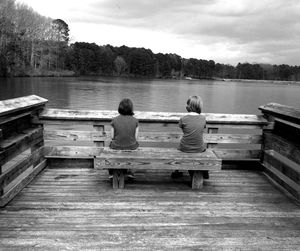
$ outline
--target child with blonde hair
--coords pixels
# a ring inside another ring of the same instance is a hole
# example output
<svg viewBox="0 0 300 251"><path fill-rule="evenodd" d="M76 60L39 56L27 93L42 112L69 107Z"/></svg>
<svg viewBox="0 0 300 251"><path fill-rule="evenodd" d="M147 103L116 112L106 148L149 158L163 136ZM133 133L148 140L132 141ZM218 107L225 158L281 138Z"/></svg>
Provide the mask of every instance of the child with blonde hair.
<svg viewBox="0 0 300 251"><path fill-rule="evenodd" d="M179 123L179 127L183 130L183 135L180 141L179 147L178 149L183 152L191 153L196 152L204 152L206 149L203 139L203 135L206 125L206 120L205 116L201 114L203 107L203 102L200 96L190 96L187 101L186 109L188 112L188 114L180 118ZM173 178L181 177L183 173L176 171L171 174ZM203 176L207 177L208 172ZM192 174L192 172L189 173Z"/></svg>

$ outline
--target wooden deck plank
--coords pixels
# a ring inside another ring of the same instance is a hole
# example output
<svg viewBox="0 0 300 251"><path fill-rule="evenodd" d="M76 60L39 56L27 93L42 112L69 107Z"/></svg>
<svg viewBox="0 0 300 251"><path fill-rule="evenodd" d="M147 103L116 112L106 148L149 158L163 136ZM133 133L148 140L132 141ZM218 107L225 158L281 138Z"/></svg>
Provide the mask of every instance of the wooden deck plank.
<svg viewBox="0 0 300 251"><path fill-rule="evenodd" d="M145 250L153 249L233 250L299 250L300 244L300 207L298 203L287 197L270 184L261 172L250 171L239 171L231 170L211 172L210 179L204 181L205 185L202 191L191 191L187 183L189 176L186 172L182 179L171 180L169 171L139 171L135 173L136 181L129 183L124 190L112 191L108 176L107 171L84 168L61 168L47 168L12 201L4 208L0 209L0 245L3 250L14 250L18 249L33 250L37 249L48 250L69 249L73 250L86 249L96 250L103 249Z"/></svg>

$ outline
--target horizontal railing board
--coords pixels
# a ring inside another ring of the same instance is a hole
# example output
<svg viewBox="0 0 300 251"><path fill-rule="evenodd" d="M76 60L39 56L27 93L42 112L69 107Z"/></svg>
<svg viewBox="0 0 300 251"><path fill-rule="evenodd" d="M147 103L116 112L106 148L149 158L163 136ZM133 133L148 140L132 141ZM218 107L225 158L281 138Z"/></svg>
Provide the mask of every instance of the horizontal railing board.
<svg viewBox="0 0 300 251"><path fill-rule="evenodd" d="M285 125L291 128L296 128L294 129L300 130L300 124L298 124L291 122L281 119L275 118L275 123L280 123Z"/></svg>
<svg viewBox="0 0 300 251"><path fill-rule="evenodd" d="M9 170L3 173L0 177L0 187L3 187L10 183L12 181L28 168L33 165L33 163L37 161L37 159L40 159L40 161L43 157L43 148L41 147L40 149L36 150L36 151L15 163Z"/></svg>
<svg viewBox="0 0 300 251"><path fill-rule="evenodd" d="M32 146L42 141L43 141L43 128L36 128L34 129L28 130L26 134L20 135L19 135L15 138L10 139L6 141L7 140L5 140L1 142L2 148L6 149L1 151L0 152L0 166L12 159L19 154L23 152Z"/></svg>
<svg viewBox="0 0 300 251"><path fill-rule="evenodd" d="M276 117L282 118L292 122L294 122L298 124L300 123L300 109L298 108L293 107L279 104L275 103L269 103L269 104L262 106L259 107L259 108L264 114L268 114L272 115Z"/></svg>
<svg viewBox="0 0 300 251"><path fill-rule="evenodd" d="M295 182L291 179L283 174L267 162L264 162L263 165L265 167L264 171L269 178L270 178L276 182L285 189L291 194L299 201L300 201L300 185Z"/></svg>
<svg viewBox="0 0 300 251"><path fill-rule="evenodd" d="M49 130L44 130L44 140L56 140L79 141L110 141L111 137L110 132L106 131L97 131L99 132L91 131L84 131L62 130L55 130L51 131ZM204 143L232 143L247 144L260 144L262 140L262 135L240 134L204 134ZM173 133L151 132L140 132L138 137L138 141L143 142L170 142L174 143L179 142L182 135L182 133Z"/></svg>
<svg viewBox="0 0 300 251"><path fill-rule="evenodd" d="M1 127L6 124L9 123L14 122L19 119L25 117L30 116L31 114L31 112L24 112L26 113L22 113L17 115L12 116L8 116L0 117L0 127Z"/></svg>
<svg viewBox="0 0 300 251"><path fill-rule="evenodd" d="M101 121L111 121L114 117L118 116L118 111L100 110L78 110L56 109L46 109L41 113L40 118L43 120L75 120L82 121L86 120ZM203 113L206 117L207 123L211 123L230 124L266 125L269 123L261 115L241 114L231 114ZM178 113L156 112L152 112L136 111L135 116L139 121L144 122L159 122L178 123L180 117L188 114L186 113Z"/></svg>
<svg viewBox="0 0 300 251"><path fill-rule="evenodd" d="M6 205L10 201L27 185L37 176L37 174L41 172L47 165L47 160L43 160L39 165L32 169L33 170L19 181L4 194L0 197L0 207L2 207Z"/></svg>
<svg viewBox="0 0 300 251"><path fill-rule="evenodd" d="M48 102L48 100L43 98L36 95L31 95L27 96L11 99L0 101L0 116L1 116L16 112L30 108L31 108L44 105Z"/></svg>
<svg viewBox="0 0 300 251"><path fill-rule="evenodd" d="M105 121L83 120L50 120L42 119L37 122L32 123L38 125L42 124L46 126L66 127L72 127L80 125L83 126L89 126L100 125L104 126L105 130L109 130L111 127L111 120ZM223 129L250 130L261 130L268 125L262 124L229 124L215 123L211 123L207 122L206 127L209 128ZM173 123L163 122L154 122L150 123L145 121L139 121L140 128L146 131L156 131L162 128L169 130L176 131L180 129L178 126L178 121Z"/></svg>
<svg viewBox="0 0 300 251"><path fill-rule="evenodd" d="M3 139L0 143L0 150L2 151L7 149L13 145L20 144L20 142L30 142L38 138L43 137L43 128L35 128L33 129L27 129L25 130L21 133L4 140Z"/></svg>
<svg viewBox="0 0 300 251"><path fill-rule="evenodd" d="M300 185L300 165L296 163L285 157L279 153L273 150L266 150L268 151L264 151L264 163L268 163L285 175Z"/></svg>
<svg viewBox="0 0 300 251"><path fill-rule="evenodd" d="M14 134L22 132L22 131L31 127L32 127L31 122L31 114L30 112L26 112L16 116L14 116L7 118L7 117L2 119L0 122L0 127L2 131L3 137L4 140Z"/></svg>
<svg viewBox="0 0 300 251"><path fill-rule="evenodd" d="M300 165L300 142L296 143L292 141L281 136L275 134L271 132L264 132L264 149L267 150L273 150L279 153L285 157L295 162Z"/></svg>
<svg viewBox="0 0 300 251"><path fill-rule="evenodd" d="M255 160L259 161L261 152L261 150L254 150L236 149L214 149L215 152L217 156L223 160Z"/></svg>

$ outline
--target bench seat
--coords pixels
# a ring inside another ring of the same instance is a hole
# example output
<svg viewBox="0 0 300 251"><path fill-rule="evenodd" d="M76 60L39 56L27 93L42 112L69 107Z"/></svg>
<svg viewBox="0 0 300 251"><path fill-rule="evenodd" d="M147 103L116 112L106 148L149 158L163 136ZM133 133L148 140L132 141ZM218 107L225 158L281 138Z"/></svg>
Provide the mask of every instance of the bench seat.
<svg viewBox="0 0 300 251"><path fill-rule="evenodd" d="M95 169L111 169L113 172L113 188L124 188L125 184L125 172L127 169L160 170L189 170L193 171L192 178L192 189L200 189L203 185L203 171L221 170L221 161L211 149L207 149L204 153L184 153L176 149L166 148L153 148L141 147L136 150L114 150L104 147L94 159L94 165Z"/></svg>

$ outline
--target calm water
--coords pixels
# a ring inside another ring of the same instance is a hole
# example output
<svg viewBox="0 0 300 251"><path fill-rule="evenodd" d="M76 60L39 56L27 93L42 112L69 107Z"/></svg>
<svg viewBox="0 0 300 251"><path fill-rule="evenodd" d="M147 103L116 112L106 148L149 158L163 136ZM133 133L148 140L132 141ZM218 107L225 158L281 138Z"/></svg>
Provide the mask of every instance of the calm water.
<svg viewBox="0 0 300 251"><path fill-rule="evenodd" d="M93 77L82 77L78 78L24 78L0 79L0 100L33 94L39 95L49 100L48 107L76 109L92 109L113 110L117 109L119 101L124 97L128 97L133 100L135 110L154 111L185 112L185 107L186 99L191 95L199 95L203 98L204 104L204 112L223 113L240 113L261 114L257 107L272 102L279 103L300 108L300 85L295 84L251 83L196 80L148 80L117 78Z"/></svg>

